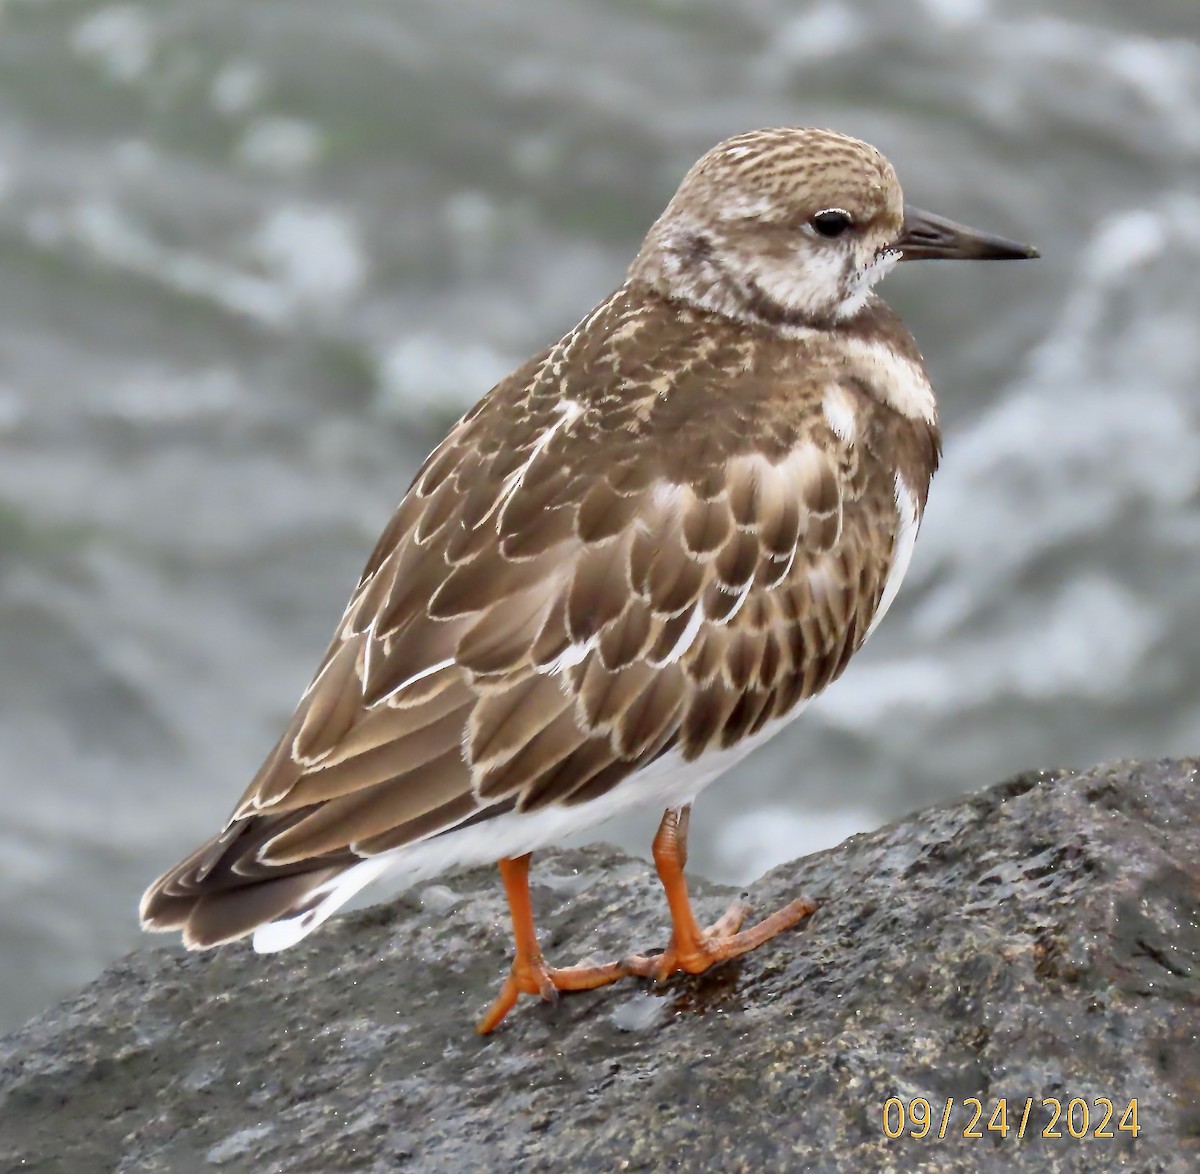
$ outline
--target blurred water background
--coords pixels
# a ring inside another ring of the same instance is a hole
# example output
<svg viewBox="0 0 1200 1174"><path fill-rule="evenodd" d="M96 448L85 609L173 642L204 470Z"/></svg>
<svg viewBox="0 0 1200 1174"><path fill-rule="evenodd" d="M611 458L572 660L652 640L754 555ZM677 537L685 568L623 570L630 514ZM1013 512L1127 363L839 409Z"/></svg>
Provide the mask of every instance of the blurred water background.
<svg viewBox="0 0 1200 1174"><path fill-rule="evenodd" d="M746 881L774 863L1023 769L1198 750L1200 710L1200 396L1200 51L1195 0L652 0L155 0L141 4L5 0L0 9L0 1027L33 1014L139 941L134 911L144 884L218 826L292 710L378 532L422 457L456 416L517 362L556 337L619 282L640 238L691 161L719 138L758 124L827 125L874 141L893 159L914 203L1042 246L1038 264L904 267L884 288L920 339L941 398L947 450L906 587L886 623L843 680L790 731L703 798L693 821L692 866L713 877ZM645 855L657 812L598 833Z"/></svg>

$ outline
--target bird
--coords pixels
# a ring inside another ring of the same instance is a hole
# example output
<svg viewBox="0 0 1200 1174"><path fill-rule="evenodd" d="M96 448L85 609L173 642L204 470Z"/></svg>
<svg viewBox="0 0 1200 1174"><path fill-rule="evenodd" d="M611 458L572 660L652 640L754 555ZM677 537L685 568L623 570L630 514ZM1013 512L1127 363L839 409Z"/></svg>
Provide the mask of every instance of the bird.
<svg viewBox="0 0 1200 1174"><path fill-rule="evenodd" d="M757 947L811 915L816 905L801 896L747 930L740 900L708 928L695 920L685 878L690 807L703 788L791 722L838 677L889 609L907 569L942 447L935 398L918 345L874 287L901 260L1035 258L1037 250L906 205L894 167L873 145L831 130L784 126L741 133L708 150L689 170L641 245L622 284L564 335L497 384L453 426L420 468L374 548L327 650L286 728L220 832L151 884L139 907L145 930L180 931L188 948L209 948L252 934L256 952L291 947L368 884L389 873L410 885L452 869L497 863L511 914L515 958L496 998L475 1026L489 1034L525 994L548 999L622 980L699 973ZM624 811L650 806L664 811L651 851L672 920L666 948L606 962L552 968L539 947L528 888L531 853Z"/></svg>

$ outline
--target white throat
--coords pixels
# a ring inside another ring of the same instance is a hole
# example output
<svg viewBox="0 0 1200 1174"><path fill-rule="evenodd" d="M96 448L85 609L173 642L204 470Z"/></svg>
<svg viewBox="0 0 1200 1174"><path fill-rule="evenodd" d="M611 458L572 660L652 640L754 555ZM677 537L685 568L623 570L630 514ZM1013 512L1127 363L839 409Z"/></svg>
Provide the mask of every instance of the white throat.
<svg viewBox="0 0 1200 1174"><path fill-rule="evenodd" d="M888 250L876 256L865 268L860 270L851 284L850 294L840 303L835 311L834 316L839 319L845 319L858 313L863 308L873 292L873 288L901 259L900 251Z"/></svg>

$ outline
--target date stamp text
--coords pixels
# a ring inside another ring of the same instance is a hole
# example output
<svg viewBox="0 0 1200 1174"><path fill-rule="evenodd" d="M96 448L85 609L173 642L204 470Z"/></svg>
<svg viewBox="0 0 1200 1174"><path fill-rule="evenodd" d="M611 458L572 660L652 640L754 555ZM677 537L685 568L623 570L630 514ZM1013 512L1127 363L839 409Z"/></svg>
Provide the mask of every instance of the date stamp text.
<svg viewBox="0 0 1200 1174"><path fill-rule="evenodd" d="M1122 1135L1136 1138L1139 1133L1137 1099L1133 1098L1123 1105L1103 1096L1089 1101L1079 1097L1064 1099L1050 1097L1008 1101L1007 1097L987 1105L978 1098L948 1099L940 1104L921 1097L907 1099L892 1097L883 1102L882 1126L885 1137L944 1140L949 1136L980 1139L986 1136L1092 1139L1112 1139Z"/></svg>

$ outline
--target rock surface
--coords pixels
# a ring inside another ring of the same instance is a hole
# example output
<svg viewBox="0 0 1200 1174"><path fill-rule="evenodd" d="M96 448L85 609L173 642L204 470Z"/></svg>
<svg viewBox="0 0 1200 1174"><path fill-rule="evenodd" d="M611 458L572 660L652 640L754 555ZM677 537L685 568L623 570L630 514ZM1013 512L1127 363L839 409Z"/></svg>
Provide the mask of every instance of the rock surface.
<svg viewBox="0 0 1200 1174"><path fill-rule="evenodd" d="M1196 1171L1200 1159L1200 761L1162 761L1018 778L951 805L932 809L770 873L751 894L763 912L802 892L822 903L807 925L704 977L672 981L659 991L635 980L545 1006L526 999L490 1039L475 1037L472 1018L491 997L507 965L506 917L499 886L487 869L336 921L292 952L260 958L242 944L203 957L164 947L133 954L75 997L0 1042L0 1170L59 1174L225 1172L691 1170L1081 1170ZM663 934L664 904L646 864L596 849L545 854L535 866L535 900L548 956L559 961L644 947ZM927 1139L885 1136L883 1112L888 1097L929 1099L935 1120ZM1048 1097L1089 1104L1089 1137L1040 1139ZM1112 1139L1096 1138L1099 1097L1113 1101ZM964 1138L970 1096L982 1101L981 1139ZM729 894L697 883L700 908L715 915ZM999 1099L1008 1098L1008 1137L986 1128ZM1117 1128L1130 1099L1137 1098L1138 1137ZM948 1097L955 1098L945 1140L935 1138ZM1026 1098L1034 1098L1024 1140L1016 1136Z"/></svg>

